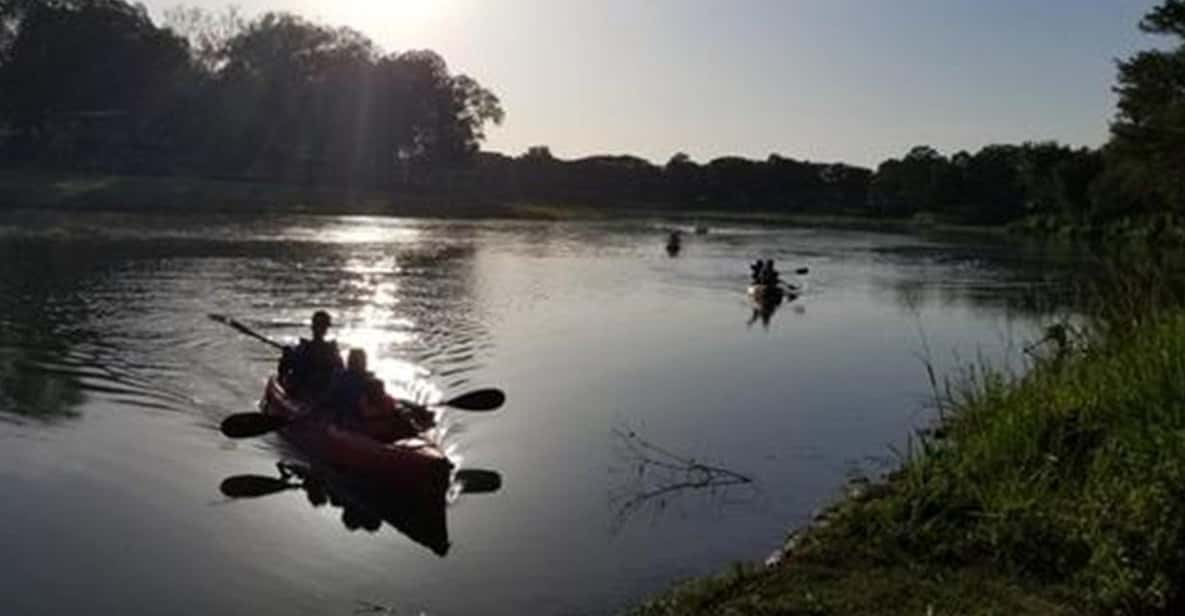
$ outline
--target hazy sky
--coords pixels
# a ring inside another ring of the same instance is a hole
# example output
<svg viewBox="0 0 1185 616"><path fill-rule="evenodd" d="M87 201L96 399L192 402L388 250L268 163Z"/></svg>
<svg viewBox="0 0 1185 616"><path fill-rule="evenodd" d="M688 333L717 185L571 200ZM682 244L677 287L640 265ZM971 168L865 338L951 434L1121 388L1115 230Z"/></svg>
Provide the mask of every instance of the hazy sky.
<svg viewBox="0 0 1185 616"><path fill-rule="evenodd" d="M486 148L517 155L530 145L545 144L562 158L602 153L634 153L661 163L680 150L701 161L729 153L762 158L773 152L800 159L873 165L916 144L930 144L947 153L993 143L1053 138L1074 145L1098 145L1104 140L1113 108L1114 59L1158 42L1136 30L1137 21L1157 0L584 0L242 0L234 3L250 15L269 9L290 11L363 31L387 50L431 48L442 54L454 71L469 73L500 96L508 115L505 124L490 131ZM143 0L156 17L178 0ZM222 9L226 0L190 0L182 4Z"/></svg>

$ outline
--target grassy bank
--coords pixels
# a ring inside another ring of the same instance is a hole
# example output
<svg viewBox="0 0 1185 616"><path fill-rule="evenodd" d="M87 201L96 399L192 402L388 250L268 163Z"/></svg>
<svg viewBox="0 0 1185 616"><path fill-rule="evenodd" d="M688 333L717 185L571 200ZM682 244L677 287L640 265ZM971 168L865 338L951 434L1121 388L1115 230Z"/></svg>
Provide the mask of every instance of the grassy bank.
<svg viewBox="0 0 1185 616"><path fill-rule="evenodd" d="M1031 216L1010 225L1015 232L1042 237L1048 237L1079 241L1126 243L1142 243L1177 246L1185 245L1185 220L1173 213L1159 213L1128 216L1102 221L1087 221L1054 216Z"/></svg>
<svg viewBox="0 0 1185 616"><path fill-rule="evenodd" d="M809 529L792 536L778 564L740 567L718 578L689 582L637 610L638 614L989 614L1180 613L1185 597L1185 311L1175 308L1154 311L1144 295L1124 305L1112 304L1071 349L1043 359L1023 377L1009 378L982 369L944 396L943 420L932 436L918 440L901 468L884 481L862 486Z"/></svg>
<svg viewBox="0 0 1185 616"><path fill-rule="evenodd" d="M505 204L477 199L435 195L398 194L251 181L225 180L206 178L97 175L0 170L0 208L176 212L279 212L414 216L481 217L515 215Z"/></svg>
<svg viewBox="0 0 1185 616"><path fill-rule="evenodd" d="M659 219L687 225L717 225L740 224L951 235L1018 236L1123 244L1185 245L1185 221L1166 215L1091 225L1047 217L1030 217L1005 225L975 225L929 213L897 218L871 216L859 210L830 213L812 213L756 210L750 211L705 208L685 209L650 203L591 204L502 200L468 195L387 192L215 178L108 175L8 169L0 171L0 208L164 212L281 212L346 215L382 215L451 218L505 218L560 221L591 220Z"/></svg>
<svg viewBox="0 0 1185 616"><path fill-rule="evenodd" d="M291 184L189 177L162 177L64 173L24 170L0 170L0 208L175 212L277 212L441 217L456 218L506 218L552 220L585 220L658 219L682 221L688 224L754 224L908 232L915 231L940 231L1001 232L1003 228L938 224L929 220L874 218L853 213L824 215L765 211L738 211L703 209L687 210L642 203L602 205L504 201L463 196L355 191L340 188L300 186Z"/></svg>
<svg viewBox="0 0 1185 616"><path fill-rule="evenodd" d="M506 201L463 196L355 191L340 188L305 186L291 184L192 177L111 175L51 172L31 170L0 170L0 208L175 212L274 212L447 217L458 218L477 217L555 220L604 220L630 218L682 218L717 222L792 223L796 220L788 215L767 212L687 211L657 207L652 204L620 204L616 206ZM877 225L877 221L840 217L831 221L849 225ZM805 218L798 222L816 223L813 219Z"/></svg>

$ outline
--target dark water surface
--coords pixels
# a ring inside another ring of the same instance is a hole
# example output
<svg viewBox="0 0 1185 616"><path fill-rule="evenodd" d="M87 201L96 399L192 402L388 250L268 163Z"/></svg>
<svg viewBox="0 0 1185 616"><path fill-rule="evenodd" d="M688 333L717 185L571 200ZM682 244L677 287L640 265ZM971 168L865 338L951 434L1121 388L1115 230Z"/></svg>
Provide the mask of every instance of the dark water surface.
<svg viewBox="0 0 1185 616"><path fill-rule="evenodd" d="M978 355L1016 365L1019 345L1040 325L1042 299L1064 282L1067 258L983 240L940 240L860 232L722 227L705 236L688 236L678 258L667 257L662 223L458 222L373 218L82 215L2 213L0 217L0 590L4 614L354 614L381 607L400 614L599 614L621 609L683 577L715 572L731 561L760 559L815 510L837 496L847 475L883 470L911 431L928 421L924 348L942 372ZM225 415L252 410L275 360L275 351L205 318L210 311L230 314L283 341L303 334L309 313L321 307L335 313L341 341L368 349L394 387L422 395L448 396L486 385L504 388L510 401L494 415L446 413L445 445L461 466L500 471L504 485L494 494L462 495L446 510L451 546L443 558L389 526L373 533L342 520L342 508L313 506L299 489L257 499L229 501L218 490L223 478L241 473L271 475L285 454L277 437L230 442L216 428ZM761 323L745 296L748 259L776 256L785 270L809 265L804 296ZM640 440L679 455L726 467L755 479L753 484L699 488L700 479L651 465L639 474Z"/></svg>

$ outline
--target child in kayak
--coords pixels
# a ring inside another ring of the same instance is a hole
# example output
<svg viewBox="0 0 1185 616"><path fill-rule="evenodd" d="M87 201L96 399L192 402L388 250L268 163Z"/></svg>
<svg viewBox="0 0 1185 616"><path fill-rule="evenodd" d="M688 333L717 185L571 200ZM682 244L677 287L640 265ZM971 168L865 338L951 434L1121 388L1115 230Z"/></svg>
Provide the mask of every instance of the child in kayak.
<svg viewBox="0 0 1185 616"><path fill-rule="evenodd" d="M367 434L380 441L389 442L418 435L423 430L431 426L412 406L399 403L386 393L384 383L368 370L366 352L360 349L351 349L348 355L346 370L342 373L328 394L325 406L333 410L334 424Z"/></svg>
<svg viewBox="0 0 1185 616"><path fill-rule="evenodd" d="M369 391L375 387L371 383L378 380L368 369L366 352L360 349L351 349L348 354L346 369L340 374L327 395L326 406L333 409L335 422L341 424L362 419L361 407Z"/></svg>
<svg viewBox="0 0 1185 616"><path fill-rule="evenodd" d="M336 341L324 339L331 324L330 314L323 311L316 311L312 317L311 326L313 336L311 340L302 338L296 348L285 348L278 367L278 374L284 387L296 398L302 400L310 400L319 398L327 392L336 378L344 369L339 348Z"/></svg>

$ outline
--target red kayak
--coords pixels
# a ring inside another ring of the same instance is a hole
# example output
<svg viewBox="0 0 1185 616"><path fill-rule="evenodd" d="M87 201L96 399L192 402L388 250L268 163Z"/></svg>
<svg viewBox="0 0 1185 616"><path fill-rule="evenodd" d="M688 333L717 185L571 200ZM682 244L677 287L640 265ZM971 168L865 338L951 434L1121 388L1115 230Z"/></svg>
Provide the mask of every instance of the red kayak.
<svg viewBox="0 0 1185 616"><path fill-rule="evenodd" d="M438 492L443 496L448 486L453 465L437 446L418 439L393 443L386 443L367 434L337 426L326 419L310 416L311 406L288 396L282 385L273 377L268 383L260 406L263 414L282 417L292 422L280 430L282 436L307 455L351 477L376 483L393 489Z"/></svg>

